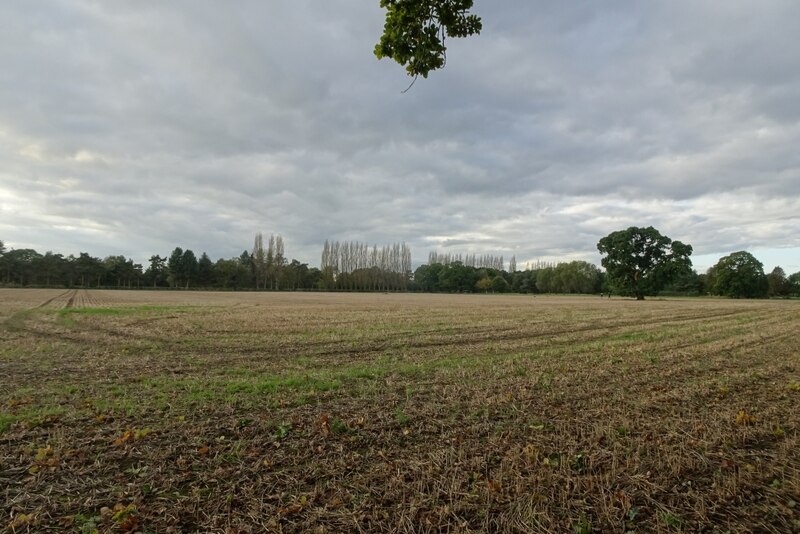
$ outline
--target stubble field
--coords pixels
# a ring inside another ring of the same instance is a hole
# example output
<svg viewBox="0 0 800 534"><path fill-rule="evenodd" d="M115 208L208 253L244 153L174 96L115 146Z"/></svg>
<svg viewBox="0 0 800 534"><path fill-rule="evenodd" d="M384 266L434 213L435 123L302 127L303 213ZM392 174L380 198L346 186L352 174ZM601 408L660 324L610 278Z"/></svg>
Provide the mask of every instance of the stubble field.
<svg viewBox="0 0 800 534"><path fill-rule="evenodd" d="M677 300L634 301L593 297L79 291L0 289L0 532L578 532L800 532L800 302Z"/></svg>

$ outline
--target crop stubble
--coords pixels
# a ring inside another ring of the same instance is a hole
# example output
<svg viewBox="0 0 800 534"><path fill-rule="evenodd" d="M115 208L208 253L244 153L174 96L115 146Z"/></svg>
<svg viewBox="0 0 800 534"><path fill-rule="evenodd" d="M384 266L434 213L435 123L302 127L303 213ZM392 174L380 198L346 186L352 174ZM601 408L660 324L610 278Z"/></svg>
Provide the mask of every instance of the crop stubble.
<svg viewBox="0 0 800 534"><path fill-rule="evenodd" d="M671 531L798 532L800 492L800 372L798 303L692 299L635 301L581 297L100 291L0 290L3 345L0 349L0 483L3 504L0 528L40 531L70 529L237 532L460 532Z"/></svg>

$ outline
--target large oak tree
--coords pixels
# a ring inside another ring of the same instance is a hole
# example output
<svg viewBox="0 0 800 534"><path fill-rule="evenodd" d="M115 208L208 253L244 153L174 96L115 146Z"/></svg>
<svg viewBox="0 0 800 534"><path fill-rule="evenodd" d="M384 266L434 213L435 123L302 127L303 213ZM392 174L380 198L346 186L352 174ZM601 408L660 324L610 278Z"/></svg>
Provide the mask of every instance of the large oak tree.
<svg viewBox="0 0 800 534"><path fill-rule="evenodd" d="M679 241L673 241L651 226L646 228L633 227L623 230L613 232L599 241L597 247L604 256L600 262L606 269L609 283L620 294L634 296L639 300L643 300L645 295L656 293L678 275L691 269L691 259L692 247Z"/></svg>

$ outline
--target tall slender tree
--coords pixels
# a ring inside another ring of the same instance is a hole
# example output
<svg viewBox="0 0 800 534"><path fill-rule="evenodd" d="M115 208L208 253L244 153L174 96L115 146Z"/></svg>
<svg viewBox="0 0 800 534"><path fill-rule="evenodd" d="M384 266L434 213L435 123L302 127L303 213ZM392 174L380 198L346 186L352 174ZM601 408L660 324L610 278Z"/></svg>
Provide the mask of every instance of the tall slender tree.
<svg viewBox="0 0 800 534"><path fill-rule="evenodd" d="M198 271L198 262L196 257L192 250L188 249L184 252L182 259L182 267L185 284L185 288L189 289L190 285L196 282Z"/></svg>
<svg viewBox="0 0 800 534"><path fill-rule="evenodd" d="M266 254L266 262L265 273L266 287L272 290L275 271L274 267L275 251L275 235L271 233L268 243Z"/></svg>
<svg viewBox="0 0 800 534"><path fill-rule="evenodd" d="M256 232L253 250L250 256L251 260L251 266L256 289L264 288L266 282L267 260L263 242L263 236L261 232Z"/></svg>
<svg viewBox="0 0 800 534"><path fill-rule="evenodd" d="M273 261L273 273L274 285L273 289L280 289L280 280L283 269L286 263L283 237L279 233L275 238Z"/></svg>
<svg viewBox="0 0 800 534"><path fill-rule="evenodd" d="M167 267L169 274L169 280L172 287L179 287L183 285L185 278L185 270L183 266L184 250L180 247L176 247L171 254L167 263Z"/></svg>
<svg viewBox="0 0 800 534"><path fill-rule="evenodd" d="M237 260L239 265L244 269L237 272L237 279L238 287L251 287L253 283L252 257L247 250L244 250Z"/></svg>
<svg viewBox="0 0 800 534"><path fill-rule="evenodd" d="M208 287L212 286L214 281L213 264L206 252L203 252L198 261L197 285L201 287Z"/></svg>

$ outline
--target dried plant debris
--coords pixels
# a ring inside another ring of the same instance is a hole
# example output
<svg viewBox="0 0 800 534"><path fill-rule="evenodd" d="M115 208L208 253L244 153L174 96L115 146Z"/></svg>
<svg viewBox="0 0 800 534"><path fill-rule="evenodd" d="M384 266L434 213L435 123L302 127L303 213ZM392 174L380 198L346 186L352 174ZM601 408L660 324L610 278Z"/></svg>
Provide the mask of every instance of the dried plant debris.
<svg viewBox="0 0 800 534"><path fill-rule="evenodd" d="M0 532L715 532L800 532L800 346L800 313L795 302L684 299L637 302L618 299L512 296L0 290Z"/></svg>

